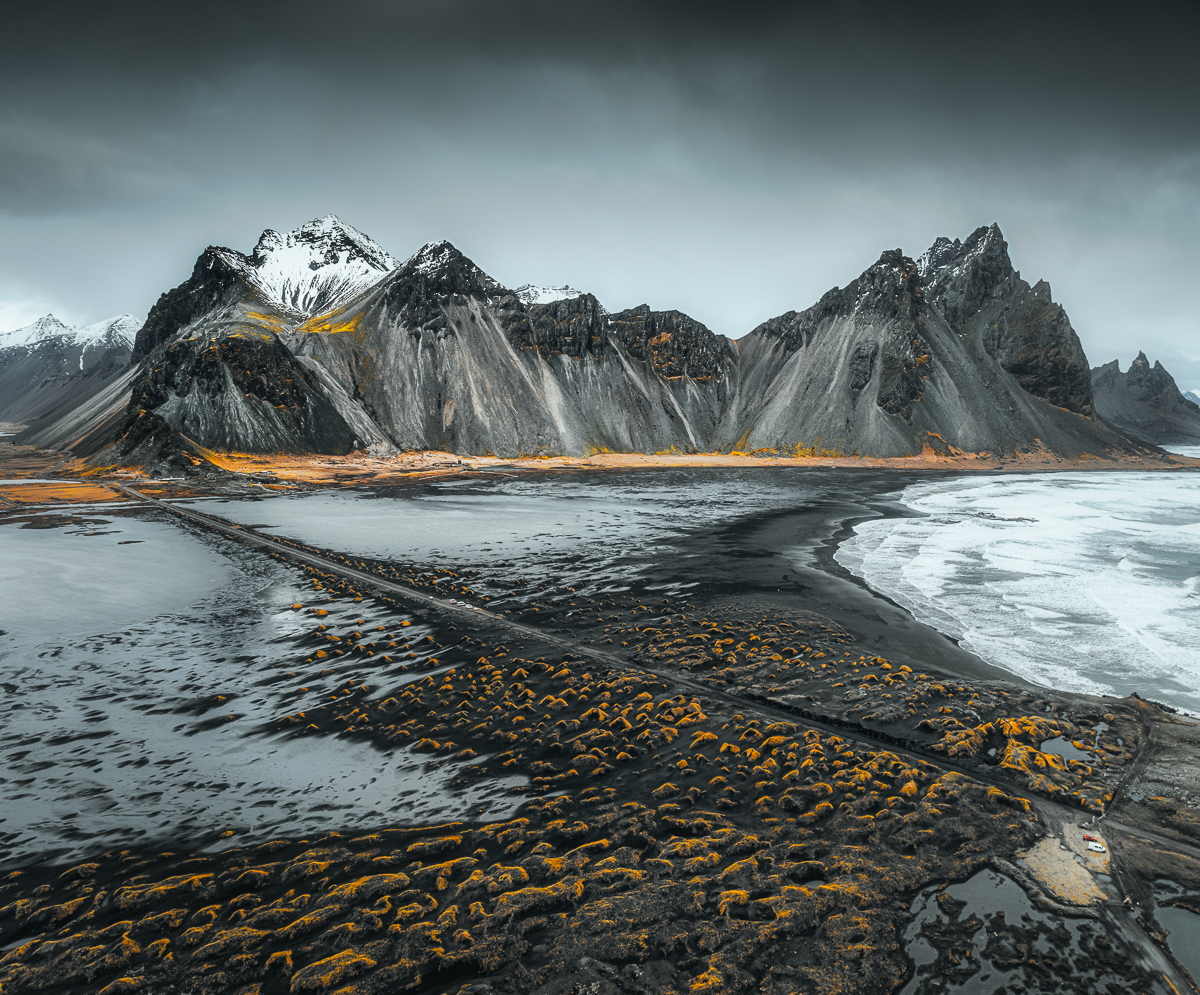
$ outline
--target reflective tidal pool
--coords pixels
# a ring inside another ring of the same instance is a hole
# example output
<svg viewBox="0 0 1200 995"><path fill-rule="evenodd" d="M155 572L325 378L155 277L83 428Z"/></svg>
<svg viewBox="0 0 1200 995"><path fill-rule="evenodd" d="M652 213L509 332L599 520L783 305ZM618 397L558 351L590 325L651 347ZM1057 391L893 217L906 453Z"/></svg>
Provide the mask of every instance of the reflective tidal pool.
<svg viewBox="0 0 1200 995"><path fill-rule="evenodd" d="M408 679L395 664L338 658L305 667L314 618L292 605L314 603L314 592L297 570L171 520L96 509L87 515L0 524L0 552L8 569L0 582L5 633L0 638L0 838L7 866L44 858L68 860L97 849L177 838L201 840L221 834L304 833L386 823L425 822L477 813L504 815L518 802L507 790L524 779L493 783L486 791L450 789L450 774L403 750L386 752L361 742L280 734L270 724L285 714L319 707L381 683L393 688ZM321 602L330 628L399 627L410 619L390 607L346 600ZM418 622L404 627L405 638L415 644L431 631ZM452 648L439 651L447 664L457 659Z"/></svg>

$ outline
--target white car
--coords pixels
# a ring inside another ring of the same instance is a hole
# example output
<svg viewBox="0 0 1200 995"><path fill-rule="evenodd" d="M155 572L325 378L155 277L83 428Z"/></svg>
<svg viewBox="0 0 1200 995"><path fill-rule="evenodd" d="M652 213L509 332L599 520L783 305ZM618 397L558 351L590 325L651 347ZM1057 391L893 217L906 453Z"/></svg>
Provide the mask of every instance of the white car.
<svg viewBox="0 0 1200 995"><path fill-rule="evenodd" d="M1090 842L1086 845L1089 851L1099 853L1106 853L1107 851L1105 846L1097 842Z"/></svg>

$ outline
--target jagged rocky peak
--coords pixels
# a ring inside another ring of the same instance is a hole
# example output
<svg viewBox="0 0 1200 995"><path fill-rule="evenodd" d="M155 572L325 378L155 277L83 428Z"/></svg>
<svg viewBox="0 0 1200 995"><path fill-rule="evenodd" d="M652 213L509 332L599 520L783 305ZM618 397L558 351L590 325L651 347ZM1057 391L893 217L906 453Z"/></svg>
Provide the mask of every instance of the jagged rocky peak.
<svg viewBox="0 0 1200 995"><path fill-rule="evenodd" d="M1117 359L1093 371L1093 383L1097 385L1123 380L1125 385L1148 398L1153 397L1174 405L1181 403L1194 406L1195 402L1180 391L1172 375L1156 360L1152 366L1144 351L1140 351L1125 373L1121 375Z"/></svg>
<svg viewBox="0 0 1200 995"><path fill-rule="evenodd" d="M1156 360L1152 366L1144 352L1139 352L1125 373L1121 372L1116 359L1091 371L1096 411L1103 418L1131 436L1157 444L1194 443L1200 439L1200 409L1195 398L1180 391L1172 375Z"/></svg>
<svg viewBox="0 0 1200 995"><path fill-rule="evenodd" d="M583 296L581 292L569 286L553 287L545 287L526 284L516 289L513 294L527 306L549 304L561 301L571 300Z"/></svg>
<svg viewBox="0 0 1200 995"><path fill-rule="evenodd" d="M1131 363L1126 375L1127 381L1132 385L1145 385L1151 389L1166 390L1172 393L1179 393L1174 380L1158 360L1152 365L1143 351L1139 351L1138 355Z"/></svg>
<svg viewBox="0 0 1200 995"><path fill-rule="evenodd" d="M1007 244L997 224L977 228L964 242L939 238L918 260L917 269L924 286L925 298L964 341L974 336L1028 394L1087 417L1093 413L1092 381L1085 354L1065 310L1053 301L1050 285L1043 280L1031 287L1012 266Z"/></svg>
<svg viewBox="0 0 1200 995"><path fill-rule="evenodd" d="M524 315L524 305L509 291L492 278L447 240L427 244L402 263L383 283L382 301L394 315L399 315L403 324L410 328L434 331L447 326L445 308L474 300L505 315L518 312Z"/></svg>
<svg viewBox="0 0 1200 995"><path fill-rule="evenodd" d="M144 323L137 333L134 344L132 359L139 362L157 348L169 342L191 323L254 293L246 258L233 250L210 246L197 259L190 277L181 284L162 294L150 310Z"/></svg>
<svg viewBox="0 0 1200 995"><path fill-rule="evenodd" d="M936 305L952 328L960 326L989 302L1011 293L1019 276L1012 266L1008 251L1008 246L998 225L994 223L977 228L964 242L939 237L917 261L917 271L923 281L927 300Z"/></svg>
<svg viewBox="0 0 1200 995"><path fill-rule="evenodd" d="M269 299L307 317L329 310L371 286L401 264L367 235L330 214L282 234L270 229L264 231L250 256L236 259L246 266L253 281Z"/></svg>

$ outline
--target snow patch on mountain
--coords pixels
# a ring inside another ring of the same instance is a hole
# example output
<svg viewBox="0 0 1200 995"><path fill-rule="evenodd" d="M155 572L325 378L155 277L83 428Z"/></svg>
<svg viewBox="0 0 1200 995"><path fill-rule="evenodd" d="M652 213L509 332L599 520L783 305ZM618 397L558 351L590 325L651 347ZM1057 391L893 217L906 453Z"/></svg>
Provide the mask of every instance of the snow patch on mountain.
<svg viewBox="0 0 1200 995"><path fill-rule="evenodd" d="M232 253L223 253L227 261L245 274L270 301L306 317L330 310L369 288L400 265L399 261L366 235L331 214L283 234L270 229L264 231L251 255L247 257Z"/></svg>
<svg viewBox="0 0 1200 995"><path fill-rule="evenodd" d="M554 287L542 287L526 284L516 289L514 293L521 301L527 305L549 304L557 301L575 299L583 293L568 286Z"/></svg>

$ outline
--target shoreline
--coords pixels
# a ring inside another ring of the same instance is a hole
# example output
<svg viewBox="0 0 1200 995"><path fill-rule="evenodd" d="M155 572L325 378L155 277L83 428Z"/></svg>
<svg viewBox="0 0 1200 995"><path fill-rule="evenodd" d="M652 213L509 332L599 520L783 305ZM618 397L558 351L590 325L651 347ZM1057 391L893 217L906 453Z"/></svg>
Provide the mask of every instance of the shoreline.
<svg viewBox="0 0 1200 995"><path fill-rule="evenodd" d="M601 453L584 457L558 456L462 456L437 450L409 451L386 457L357 452L343 456L275 454L219 453L196 446L190 458L200 472L191 477L153 476L140 467L90 466L81 458L0 441L0 509L48 503L91 503L125 498L113 485L121 483L154 483L167 492L194 497L229 493L229 488L244 485L281 491L362 486L395 486L421 480L577 472L627 472L632 470L785 468L834 469L859 472L972 474L1076 472L1181 472L1200 469L1200 459L1165 452L1160 456L1090 456L1066 459L1044 452L1020 453L1008 458L976 453L940 454L931 449L912 457L782 456L766 450L753 453Z"/></svg>

